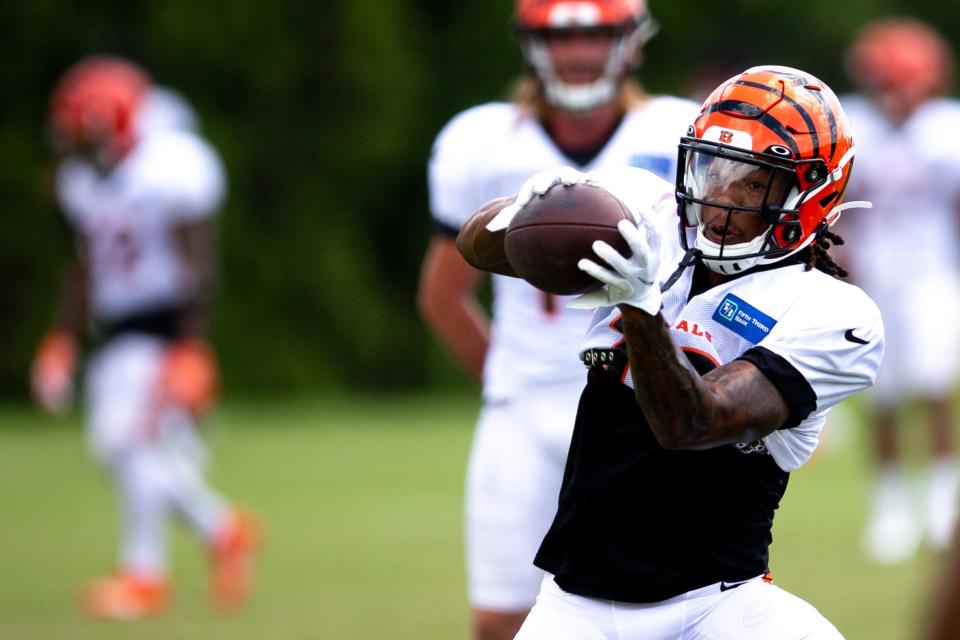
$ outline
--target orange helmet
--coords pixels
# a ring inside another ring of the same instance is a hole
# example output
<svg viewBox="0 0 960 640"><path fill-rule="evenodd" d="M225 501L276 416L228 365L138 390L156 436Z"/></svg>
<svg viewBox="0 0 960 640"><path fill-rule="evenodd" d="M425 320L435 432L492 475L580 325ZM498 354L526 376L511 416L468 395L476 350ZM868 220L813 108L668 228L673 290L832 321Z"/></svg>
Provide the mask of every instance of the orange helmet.
<svg viewBox="0 0 960 640"><path fill-rule="evenodd" d="M923 99L948 92L952 78L953 66L952 53L949 46L942 36L929 25L919 20L911 18L896 17L880 19L869 23L859 30L847 54L846 63L848 74L858 84L868 89L883 91L902 91L914 94Z"/></svg>
<svg viewBox="0 0 960 640"><path fill-rule="evenodd" d="M50 103L49 126L56 145L66 150L89 152L98 160L109 166L115 163L133 146L136 136L135 117L150 89L150 79L144 71L132 63L115 57L93 56L82 60L67 70L55 86Z"/></svg>
<svg viewBox="0 0 960 640"><path fill-rule="evenodd" d="M608 27L614 26L635 25L648 17L644 0L517 0L515 8L515 21L520 30L537 30L571 28Z"/></svg>
<svg viewBox="0 0 960 640"><path fill-rule="evenodd" d="M613 99L621 81L639 61L638 49L655 34L656 26L647 10L645 0L517 0L514 15L515 24L527 63L543 86L545 99L556 106L573 111L585 111L601 105ZM594 82L586 84L574 84L563 82L558 76L543 38L546 33L565 30L579 30L583 29L606 29L614 36L614 42L601 77Z"/></svg>
<svg viewBox="0 0 960 640"><path fill-rule="evenodd" d="M714 271L727 274L738 273L753 266L777 262L805 248L838 219L841 211L855 203L840 205L851 174L854 149L850 128L838 99L825 83L802 71L786 67L768 66L752 68L722 83L706 100L700 113L680 145L677 185L682 245L692 244L701 254L701 260ZM711 207L728 211L725 225L730 226L730 214L745 212L757 215L770 226L749 242L725 243L727 227L720 242L709 239L704 232L703 207Z"/></svg>

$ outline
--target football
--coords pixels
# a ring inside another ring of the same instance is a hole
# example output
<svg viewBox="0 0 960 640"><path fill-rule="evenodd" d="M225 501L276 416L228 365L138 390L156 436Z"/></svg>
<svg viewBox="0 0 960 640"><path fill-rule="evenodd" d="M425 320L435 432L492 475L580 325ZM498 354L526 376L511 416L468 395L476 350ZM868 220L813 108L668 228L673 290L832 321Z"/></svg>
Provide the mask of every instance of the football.
<svg viewBox="0 0 960 640"><path fill-rule="evenodd" d="M600 186L582 183L570 186L555 186L541 196L537 196L519 211L507 228L504 240L504 248L509 264L518 275L540 290L557 295L581 294L600 288L601 283L579 269L576 264L583 258L598 259L591 247L595 240L603 240L623 255L629 256L631 252L617 229L619 220L634 220L625 204Z"/></svg>

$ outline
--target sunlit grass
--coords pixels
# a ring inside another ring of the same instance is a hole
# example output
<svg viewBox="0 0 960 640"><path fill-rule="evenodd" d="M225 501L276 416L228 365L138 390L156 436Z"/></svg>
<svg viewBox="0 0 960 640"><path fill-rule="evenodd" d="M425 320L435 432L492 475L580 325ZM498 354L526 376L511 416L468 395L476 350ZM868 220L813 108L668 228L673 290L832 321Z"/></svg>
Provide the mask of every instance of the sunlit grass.
<svg viewBox="0 0 960 640"><path fill-rule="evenodd" d="M182 532L174 535L175 602L166 617L144 622L113 624L85 620L76 612L75 595L82 582L112 569L116 537L113 498L105 477L86 456L78 418L58 422L17 407L0 411L0 638L58 639L129 638L413 639L466 637L466 609L462 559L462 487L464 470L477 404L474 397L421 395L351 396L292 402L235 402L224 407L209 435L213 452L212 478L225 493L258 511L268 524L268 546L263 556L257 593L247 609L229 617L212 613L205 596L205 558L191 537ZM868 469L861 424L835 425L836 437L821 456L793 476L777 519L771 563L777 583L817 605L850 639L897 640L916 637L935 559L928 553L903 567L883 568L868 564L858 551Z"/></svg>

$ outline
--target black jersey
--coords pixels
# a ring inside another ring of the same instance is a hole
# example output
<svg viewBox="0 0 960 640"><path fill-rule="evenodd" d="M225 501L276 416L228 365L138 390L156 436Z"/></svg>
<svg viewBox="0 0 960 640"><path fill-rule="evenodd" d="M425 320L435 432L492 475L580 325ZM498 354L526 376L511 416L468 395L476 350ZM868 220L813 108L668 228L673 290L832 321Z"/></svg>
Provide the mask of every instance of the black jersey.
<svg viewBox="0 0 960 640"><path fill-rule="evenodd" d="M583 596L637 603L656 602L711 583L746 579L766 572L773 516L787 484L788 474L779 467L759 443L749 446L724 446L701 451L667 451L658 444L636 402L633 391L621 383L618 371L597 366L592 369L581 399L561 491L557 515L536 557L535 565L551 573L563 590Z"/></svg>

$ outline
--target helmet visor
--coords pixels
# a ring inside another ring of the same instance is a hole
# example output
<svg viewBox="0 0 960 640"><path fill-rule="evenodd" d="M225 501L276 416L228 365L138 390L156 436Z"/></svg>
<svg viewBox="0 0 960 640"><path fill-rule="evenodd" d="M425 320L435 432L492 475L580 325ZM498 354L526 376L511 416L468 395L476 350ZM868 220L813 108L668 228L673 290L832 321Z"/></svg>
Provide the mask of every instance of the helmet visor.
<svg viewBox="0 0 960 640"><path fill-rule="evenodd" d="M684 190L687 196L687 213L689 222L699 224L704 222L705 207L723 210L731 214L735 212L747 212L757 214L766 224L774 224L779 220L786 197L795 183L794 174L791 169L760 161L726 151L721 154L711 150L692 149L687 153L684 180Z"/></svg>

